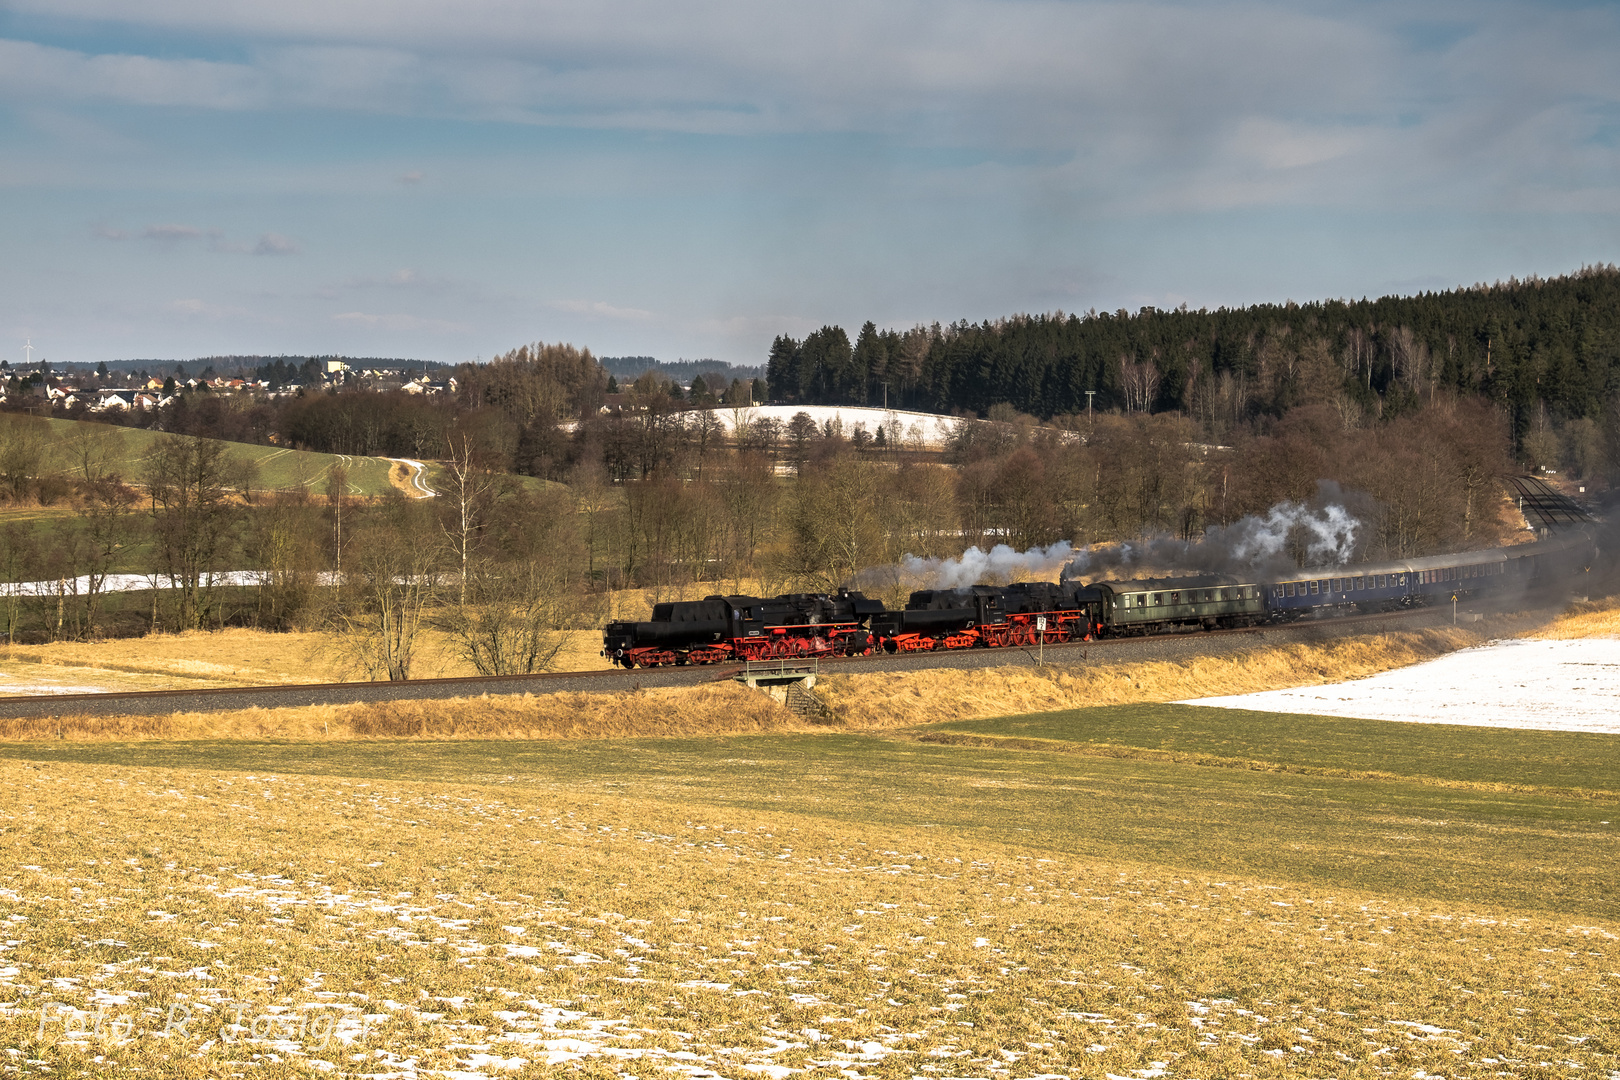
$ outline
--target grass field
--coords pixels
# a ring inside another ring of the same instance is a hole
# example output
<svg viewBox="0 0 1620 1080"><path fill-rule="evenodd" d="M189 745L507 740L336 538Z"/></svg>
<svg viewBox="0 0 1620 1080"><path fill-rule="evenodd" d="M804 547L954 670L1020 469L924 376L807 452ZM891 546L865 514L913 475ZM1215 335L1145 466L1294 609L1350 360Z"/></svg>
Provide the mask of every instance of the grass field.
<svg viewBox="0 0 1620 1080"><path fill-rule="evenodd" d="M1479 770L1440 747L1410 756L1406 724L1326 738L1316 764L1328 769L1379 766L1377 780L1003 747L926 744L905 735L794 735L574 742L229 742L15 745L0 748L9 862L0 872L4 1041L20 1074L446 1075L931 1076L1603 1076L1620 1068L1616 799L1580 785L1613 774L1620 742L1469 730ZM1256 750L1268 745L1260 716L1239 748L1171 712L1114 709L1040 728L1019 720L988 733L1065 739L1104 730L1111 745ZM1544 788L1510 791L1501 767L1519 756L1544 773L1572 756L1585 763ZM1274 765L1310 757L1303 738ZM164 1027L191 1014L184 1036Z"/></svg>
<svg viewBox="0 0 1620 1080"><path fill-rule="evenodd" d="M291 490L302 487L324 495L330 470L339 463L348 469L349 493L360 497L386 494L394 484L389 480L393 463L386 458L341 456L240 443L228 443L232 458L255 466L257 486L266 490ZM123 428L86 421L44 419L51 430L45 472L71 474L76 450L81 442L115 433L123 445L115 459L114 468L127 479L138 479L155 441L162 436L159 432L135 428Z"/></svg>
<svg viewBox="0 0 1620 1080"><path fill-rule="evenodd" d="M733 687L553 699L468 700L214 718L216 738L173 739L187 718L153 718L150 730L0 743L0 1066L9 1075L484 1077L891 1078L1618 1077L1620 1059L1620 737L1329 719L1138 702L995 718L975 696L964 715L914 728L867 716L872 730L810 729L761 696ZM1140 664L1129 681L1173 693L1211 673L1190 663L1181 675ZM1330 662L1371 663L1367 652L1288 654L1313 681ZM627 731L672 733L662 738L568 738Z"/></svg>
<svg viewBox="0 0 1620 1080"><path fill-rule="evenodd" d="M1498 729L1488 739L1476 740L1462 727L1416 724L1395 732L1383 721L1272 713L1157 703L992 718L928 727L924 739L957 744L1047 750L1238 768L1366 778L1399 777L1485 788L1548 789L1601 792L1620 800L1620 738L1596 734Z"/></svg>
<svg viewBox="0 0 1620 1080"><path fill-rule="evenodd" d="M337 633L328 631L278 632L230 628L221 630L83 642L67 641L33 645L0 646L0 681L18 695L64 683L105 690L151 690L347 681L367 678ZM421 633L413 675L417 678L477 676L477 669L463 658L449 633L430 629ZM571 631L557 662L558 671L596 670L608 666L601 654L601 632Z"/></svg>

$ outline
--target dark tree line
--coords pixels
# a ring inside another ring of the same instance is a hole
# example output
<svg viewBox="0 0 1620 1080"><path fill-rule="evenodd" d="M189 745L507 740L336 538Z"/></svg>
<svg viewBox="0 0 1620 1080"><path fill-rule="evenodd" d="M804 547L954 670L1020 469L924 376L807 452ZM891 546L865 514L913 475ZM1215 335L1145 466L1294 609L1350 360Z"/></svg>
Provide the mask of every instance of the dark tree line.
<svg viewBox="0 0 1620 1080"><path fill-rule="evenodd" d="M890 405L983 415L1001 402L1042 419L1086 412L1090 390L1096 410L1151 413L1178 411L1200 420L1217 435L1257 418L1282 416L1295 406L1327 402L1351 424L1408 413L1444 392L1486 398L1509 414L1515 445L1522 449L1544 413L1559 425L1580 418L1602 423L1620 392L1620 269L1599 265L1565 277L1517 281L1417 296L1219 309L1037 315L896 332L865 323L852 345L841 327L824 327L799 341L779 336L768 355L768 380L772 399L810 404L877 404L887 385Z"/></svg>

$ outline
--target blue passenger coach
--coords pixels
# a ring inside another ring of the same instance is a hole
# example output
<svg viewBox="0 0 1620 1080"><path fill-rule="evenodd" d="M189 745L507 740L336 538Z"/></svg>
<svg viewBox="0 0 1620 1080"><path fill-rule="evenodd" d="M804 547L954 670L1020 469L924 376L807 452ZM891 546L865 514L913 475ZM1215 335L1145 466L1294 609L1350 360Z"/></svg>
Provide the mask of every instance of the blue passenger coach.
<svg viewBox="0 0 1620 1080"><path fill-rule="evenodd" d="M1270 584L1266 591L1268 608L1274 618L1296 618L1314 612L1350 608L1371 611L1406 605L1447 602L1454 596L1464 599L1486 594L1503 594L1526 588L1543 575L1582 569L1589 563L1593 550L1590 535L1576 534L1569 537L1497 549L1482 550L1378 564L1367 564L1323 570L1298 571Z"/></svg>

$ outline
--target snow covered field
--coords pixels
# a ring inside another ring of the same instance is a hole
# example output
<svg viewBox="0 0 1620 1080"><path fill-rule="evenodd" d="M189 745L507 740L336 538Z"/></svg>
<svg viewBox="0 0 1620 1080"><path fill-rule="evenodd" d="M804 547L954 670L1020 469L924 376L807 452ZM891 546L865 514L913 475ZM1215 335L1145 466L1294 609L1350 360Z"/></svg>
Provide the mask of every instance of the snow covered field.
<svg viewBox="0 0 1620 1080"><path fill-rule="evenodd" d="M884 430L886 439L919 448L936 449L944 445L960 421L954 417L915 412L865 407L773 405L733 409L721 407L713 412L725 427L728 435L733 434L739 422L745 425L772 418L785 427L796 413L807 413L820 428L829 423L841 424L847 438L858 424L874 435L880 427Z"/></svg>
<svg viewBox="0 0 1620 1080"><path fill-rule="evenodd" d="M1186 701L1178 703L1252 710L1412 722L1610 733L1620 733L1620 638L1593 638L1569 640L1511 640L1494 642L1422 664L1351 682Z"/></svg>

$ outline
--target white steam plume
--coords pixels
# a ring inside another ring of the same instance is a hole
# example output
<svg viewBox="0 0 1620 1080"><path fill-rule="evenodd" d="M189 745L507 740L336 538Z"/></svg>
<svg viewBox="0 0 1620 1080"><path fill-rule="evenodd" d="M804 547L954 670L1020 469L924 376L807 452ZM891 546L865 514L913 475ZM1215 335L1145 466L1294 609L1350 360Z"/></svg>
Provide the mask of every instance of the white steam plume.
<svg viewBox="0 0 1620 1080"><path fill-rule="evenodd" d="M1006 544L997 544L987 553L976 546L970 547L958 558L946 559L905 555L900 564L901 572L916 581L925 582L936 589L964 589L988 577L1010 580L1016 577L1048 578L1070 559L1075 551L1067 541L1060 541L1045 548L1035 547L1021 553Z"/></svg>
<svg viewBox="0 0 1620 1080"><path fill-rule="evenodd" d="M1198 541L1184 541L1164 534L1101 549L1081 548L1063 571L1063 579L1088 578L1118 570L1217 573L1262 577L1290 572L1299 566L1322 567L1343 565L1354 557L1363 520L1347 504L1372 502L1365 496L1349 496L1330 481L1319 481L1316 506L1288 501L1273 506L1263 515L1249 515L1225 527L1211 526ZM1294 552L1304 555L1297 562Z"/></svg>
<svg viewBox="0 0 1620 1080"><path fill-rule="evenodd" d="M1263 515L1249 515L1227 526L1210 526L1199 540L1185 541L1165 534L1098 548L1075 549L1066 541L1021 552L1001 543L987 552L972 546L958 558L905 556L898 565L870 568L856 575L855 587L889 587L905 581L915 588L964 589L984 580L1049 579L1062 567L1061 580L1111 576L1116 572L1174 574L1217 573L1263 579L1290 572L1299 566L1320 567L1342 565L1354 558L1365 520L1377 514L1377 504L1367 495L1344 492L1332 481L1319 481L1317 494L1310 504L1286 501L1273 506Z"/></svg>

